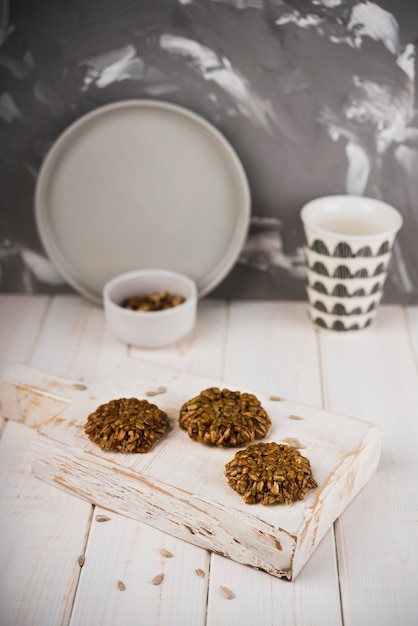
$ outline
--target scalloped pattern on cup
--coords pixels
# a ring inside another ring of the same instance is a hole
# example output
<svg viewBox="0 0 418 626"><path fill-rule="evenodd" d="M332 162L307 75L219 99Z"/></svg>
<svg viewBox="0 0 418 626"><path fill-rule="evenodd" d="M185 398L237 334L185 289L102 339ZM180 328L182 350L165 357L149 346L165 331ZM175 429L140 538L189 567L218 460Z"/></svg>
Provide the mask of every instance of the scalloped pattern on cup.
<svg viewBox="0 0 418 626"><path fill-rule="evenodd" d="M378 248L377 251L373 251L369 245L363 246L357 249L353 248L349 243L343 241L334 246L334 245L329 248L325 242L322 239L316 238L309 247L309 249L322 255L338 258L352 258L381 256L391 252L392 243L388 240L383 241Z"/></svg>
<svg viewBox="0 0 418 626"><path fill-rule="evenodd" d="M304 251L308 268L312 271L323 276L344 279L363 278L367 278L380 275L387 271L391 258L391 253L378 257L356 257L343 260L338 257L327 257L311 250L305 247Z"/></svg>
<svg viewBox="0 0 418 626"><path fill-rule="evenodd" d="M308 311L311 321L318 327L334 331L345 332L357 331L365 329L371 325L376 314L376 310L366 314L360 314L344 316L334 315L319 311L312 306L308 306Z"/></svg>
<svg viewBox="0 0 418 626"><path fill-rule="evenodd" d="M375 294L382 290L386 279L386 273L375 277L359 279L347 279L331 278L326 276L322 276L311 270L306 269L306 276L309 287L318 292L323 294L340 298L347 298L367 296Z"/></svg>
<svg viewBox="0 0 418 626"><path fill-rule="evenodd" d="M327 267L323 263L317 262L311 269L315 272L321 275L328 276L335 278L348 279L363 278L367 278L371 276L377 276L385 272L385 268L383 264L379 264L374 271L369 274L369 271L365 268L360 269L354 272L351 272L349 266L342 264L337 266L337 268L330 274Z"/></svg>
<svg viewBox="0 0 418 626"><path fill-rule="evenodd" d="M352 315L362 315L374 311L380 302L382 295L381 289L376 293L370 296L363 296L347 298L341 298L324 294L317 291L307 286L308 299L311 306L321 312L344 317Z"/></svg>
<svg viewBox="0 0 418 626"><path fill-rule="evenodd" d="M391 253L396 235L384 235L372 238L368 241L351 239L349 236L342 236L321 234L305 225L304 227L308 249L321 255L333 258L366 258L382 256Z"/></svg>

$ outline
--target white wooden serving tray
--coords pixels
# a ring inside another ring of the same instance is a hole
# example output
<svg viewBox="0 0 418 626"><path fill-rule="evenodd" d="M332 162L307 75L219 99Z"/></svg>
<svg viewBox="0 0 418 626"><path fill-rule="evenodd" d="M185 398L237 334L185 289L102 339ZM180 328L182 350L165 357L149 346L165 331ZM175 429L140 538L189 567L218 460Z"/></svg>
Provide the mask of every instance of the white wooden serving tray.
<svg viewBox="0 0 418 626"><path fill-rule="evenodd" d="M295 445L310 462L319 487L307 494L304 501L288 505L248 505L228 486L224 473L225 464L232 459L238 449L209 447L190 439L187 432L178 428L178 412L183 403L210 386L229 387L227 383L197 376L129 358L106 378L88 387L23 365L15 365L7 369L0 381L0 412L7 418L21 421L37 429L33 450L33 473L49 483L98 505L141 521L184 540L237 561L289 580L294 579L334 521L369 479L378 464L381 448L381 430L368 422L242 388L237 390L255 393L271 417L272 427L265 440ZM171 430L147 454L125 454L104 452L85 435L84 428L88 415L100 404L121 397L144 398L156 404L169 415Z"/></svg>

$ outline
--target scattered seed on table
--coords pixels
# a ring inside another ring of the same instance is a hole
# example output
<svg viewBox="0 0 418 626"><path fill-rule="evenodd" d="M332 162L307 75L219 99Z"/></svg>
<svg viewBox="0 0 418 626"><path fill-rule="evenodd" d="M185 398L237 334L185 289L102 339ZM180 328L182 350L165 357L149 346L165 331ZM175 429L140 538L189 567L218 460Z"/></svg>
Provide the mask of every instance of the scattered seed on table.
<svg viewBox="0 0 418 626"><path fill-rule="evenodd" d="M198 567L195 571L197 575L201 578L205 578L205 573L203 569L199 568Z"/></svg>
<svg viewBox="0 0 418 626"><path fill-rule="evenodd" d="M124 591L126 588L125 584L120 580L118 580L117 583L118 588L120 591Z"/></svg>
<svg viewBox="0 0 418 626"><path fill-rule="evenodd" d="M220 589L222 593L226 599L231 599L235 598L235 594L228 588L224 586L223 587L221 584Z"/></svg>
<svg viewBox="0 0 418 626"><path fill-rule="evenodd" d="M145 393L145 395L149 397L165 393L166 392L166 388L162 386L159 386L158 388L154 390L150 390Z"/></svg>
<svg viewBox="0 0 418 626"><path fill-rule="evenodd" d="M302 449L307 447L296 438L292 437L288 437L282 439L283 442L291 447L293 447L297 449Z"/></svg>
<svg viewBox="0 0 418 626"><path fill-rule="evenodd" d="M173 554L169 551L165 549L161 548L160 551L161 555L166 558L172 558L173 556Z"/></svg>
<svg viewBox="0 0 418 626"><path fill-rule="evenodd" d="M164 578L164 574L162 573L161 573L157 575L152 579L152 583L153 585L157 585L161 584Z"/></svg>
<svg viewBox="0 0 418 626"><path fill-rule="evenodd" d="M110 518L108 516L104 515L97 514L95 518L97 522L105 522L110 521Z"/></svg>
<svg viewBox="0 0 418 626"><path fill-rule="evenodd" d="M80 567L83 567L85 562L85 556L86 555L82 554L78 557L78 563Z"/></svg>

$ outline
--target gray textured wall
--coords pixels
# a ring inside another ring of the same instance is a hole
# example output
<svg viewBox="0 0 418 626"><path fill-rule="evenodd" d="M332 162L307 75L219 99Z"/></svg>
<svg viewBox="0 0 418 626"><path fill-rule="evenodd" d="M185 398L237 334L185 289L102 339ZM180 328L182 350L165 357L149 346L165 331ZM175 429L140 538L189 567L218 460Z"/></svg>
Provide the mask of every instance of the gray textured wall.
<svg viewBox="0 0 418 626"><path fill-rule="evenodd" d="M399 237L386 289L386 302L418 302L418 120L415 109L415 41L418 34L418 2L414 0L345 1L335 0L103 0L0 0L0 291L66 292L45 258L33 218L33 195L37 174L48 149L63 130L78 117L106 103L129 98L155 98L183 105L201 114L223 132L238 153L247 172L252 196L252 220L249 238L236 266L212 295L250 298L305 299L302 263L303 234L298 213L303 203L314 197L334 193L356 193L380 198L397 206L406 220Z"/></svg>

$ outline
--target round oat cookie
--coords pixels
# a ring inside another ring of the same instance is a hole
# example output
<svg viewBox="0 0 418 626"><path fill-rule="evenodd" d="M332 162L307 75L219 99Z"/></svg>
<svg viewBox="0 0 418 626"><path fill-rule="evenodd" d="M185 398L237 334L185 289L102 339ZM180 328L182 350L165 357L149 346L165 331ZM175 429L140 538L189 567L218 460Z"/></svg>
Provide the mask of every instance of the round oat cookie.
<svg viewBox="0 0 418 626"><path fill-rule="evenodd" d="M287 445L271 442L250 445L245 449L237 452L232 460L225 467L225 475L230 486L241 495L247 504L259 503L266 505L277 503L290 503L304 499L305 494L312 489L317 487L317 483L313 476L309 460L301 455L295 448Z"/></svg>
<svg viewBox="0 0 418 626"><path fill-rule="evenodd" d="M202 391L199 395L187 401L180 409L179 426L183 429L187 430L190 437L208 445L215 445L219 447L237 447L245 445L257 439L263 438L267 433L271 425L271 420L258 399L253 394L212 387Z"/></svg>
<svg viewBox="0 0 418 626"><path fill-rule="evenodd" d="M95 411L88 416L84 429L90 440L99 445L102 450L108 451L145 453L151 449L154 443L162 437L168 429L169 423L167 415L155 405L145 400L140 400L136 398L122 398L112 400L99 406Z"/></svg>

